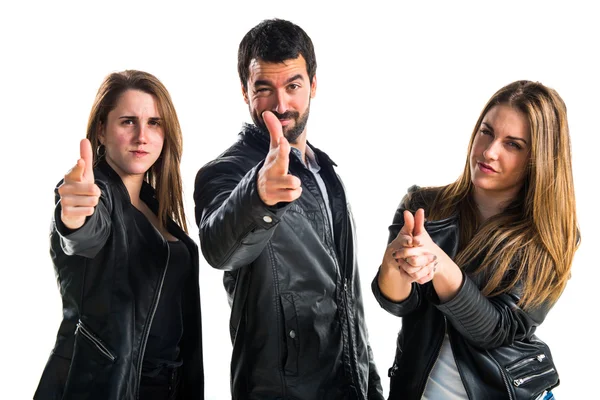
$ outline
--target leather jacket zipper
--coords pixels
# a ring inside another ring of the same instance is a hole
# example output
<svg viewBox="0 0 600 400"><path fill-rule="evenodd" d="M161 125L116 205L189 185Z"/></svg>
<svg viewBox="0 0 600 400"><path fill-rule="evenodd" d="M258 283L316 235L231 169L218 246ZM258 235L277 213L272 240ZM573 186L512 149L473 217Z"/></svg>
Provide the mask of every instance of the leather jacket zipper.
<svg viewBox="0 0 600 400"><path fill-rule="evenodd" d="M555 371L554 367L540 373L529 375L521 378L515 379L513 381L514 386L518 387L523 384L526 383L532 379L542 376L546 375Z"/></svg>
<svg viewBox="0 0 600 400"><path fill-rule="evenodd" d="M138 370L138 378L136 384L135 398L139 400L139 388L141 383L142 367L147 341L149 335L153 320L155 314L157 309L168 266L170 258L170 248L167 242L167 256L163 273L160 282L159 287L157 291L153 300L153 304L151 310L148 323L144 326L144 330L142 334L142 341L140 355L137 366Z"/></svg>
<svg viewBox="0 0 600 400"><path fill-rule="evenodd" d="M348 356L350 364L352 385L359 391L358 382L357 369L354 362L353 355L354 348L352 336L352 327L350 323L350 314L348 296L348 279L346 275L346 265L342 266L335 250L336 243L335 238L335 233L333 225L333 221L330 221L327 209L327 204L324 204L325 198L318 183L316 178L310 169L303 165L304 169L308 172L306 174L316 187L321 196L323 203L316 201L319 205L321 213L324 217L326 229L331 232L331 246L333 247L332 256L338 268L338 273L343 274L343 297L345 305L346 318L347 322L348 342ZM341 238L345 238L348 230L347 221L349 217L347 207L344 207L344 220L342 229ZM344 240L344 251L343 258L344 262L348 252L348 240ZM345 193L342 189L342 200L344 205L347 205ZM354 260L352 260L353 263L350 268L354 267Z"/></svg>
<svg viewBox="0 0 600 400"><path fill-rule="evenodd" d="M89 341L93 345L98 349L98 351L112 362L113 362L117 359L99 338L98 338L89 330L83 324L81 320L79 320L76 326L75 335L80 334Z"/></svg>
<svg viewBox="0 0 600 400"><path fill-rule="evenodd" d="M511 366L505 369L509 372L533 361L537 361L541 363L547 357L543 353L536 356L527 358L520 361Z"/></svg>

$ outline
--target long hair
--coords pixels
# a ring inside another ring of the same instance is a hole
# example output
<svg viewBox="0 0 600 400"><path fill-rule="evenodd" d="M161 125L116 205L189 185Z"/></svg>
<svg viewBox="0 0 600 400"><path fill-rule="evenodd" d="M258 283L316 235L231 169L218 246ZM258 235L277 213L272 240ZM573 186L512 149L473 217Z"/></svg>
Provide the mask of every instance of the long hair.
<svg viewBox="0 0 600 400"><path fill-rule="evenodd" d="M182 150L182 133L176 112L169 93L163 84L154 76L146 72L133 70L127 70L120 72L112 73L105 78L98 91L89 116L87 131L87 137L91 142L95 165L99 160L97 149L100 144L98 138L99 129L106 124L108 115L116 106L118 101L123 93L128 90L138 90L149 94L153 96L157 104L164 133L164 142L161 155L145 174L144 180L155 189L159 205L158 218L164 228L170 218L187 232L187 225L184 211L182 195L182 181L180 173L180 165Z"/></svg>
<svg viewBox="0 0 600 400"><path fill-rule="evenodd" d="M470 165L468 157L462 174L456 182L442 188L425 190L438 192L427 216L432 220L441 219L458 213L461 234L459 249L455 262L462 267L477 264L470 273L484 275L483 295L492 296L514 290L516 285L520 285L520 305L524 307L535 307L547 301L553 305L562 293L570 276L572 261L579 242L571 161L571 149L565 104L556 91L537 82L516 81L498 90L485 105L474 128L469 144L469 154L483 119L492 107L500 104L507 105L523 113L528 120L531 132L530 158L521 190L503 212L481 223L473 197Z"/></svg>

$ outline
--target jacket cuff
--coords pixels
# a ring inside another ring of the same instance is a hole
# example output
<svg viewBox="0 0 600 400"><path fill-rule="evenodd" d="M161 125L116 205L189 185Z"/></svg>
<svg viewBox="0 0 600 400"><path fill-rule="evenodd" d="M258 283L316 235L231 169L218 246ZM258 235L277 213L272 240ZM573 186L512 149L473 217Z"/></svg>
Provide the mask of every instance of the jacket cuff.
<svg viewBox="0 0 600 400"><path fill-rule="evenodd" d="M371 284L372 291L380 306L385 310L391 314L398 317L402 317L417 308L419 301L419 291L418 291L415 283L412 284L409 296L405 299L399 302L395 302L387 298L381 291L378 283L378 279L380 272L380 268L377 273Z"/></svg>
<svg viewBox="0 0 600 400"><path fill-rule="evenodd" d="M258 177L258 172L264 163L264 159L243 178L245 184L249 186L247 188L250 193L251 199L251 212L250 214L255 224L266 231L276 226L280 221L285 212L291 203L279 203L273 206L269 206L263 202L258 193L258 185L257 181Z"/></svg>
<svg viewBox="0 0 600 400"><path fill-rule="evenodd" d="M101 207L100 202L92 215L87 217L84 223L80 228L73 230L65 226L61 218L61 204L59 201L55 207L53 219L53 223L60 240L60 244L63 251L66 255L78 255L90 258L94 258L100 249L102 245L93 245L94 242L104 243L108 236L108 231L99 230L98 227L104 225L100 223L101 212L97 209ZM99 233L103 237L97 237ZM96 241L91 239L96 237Z"/></svg>

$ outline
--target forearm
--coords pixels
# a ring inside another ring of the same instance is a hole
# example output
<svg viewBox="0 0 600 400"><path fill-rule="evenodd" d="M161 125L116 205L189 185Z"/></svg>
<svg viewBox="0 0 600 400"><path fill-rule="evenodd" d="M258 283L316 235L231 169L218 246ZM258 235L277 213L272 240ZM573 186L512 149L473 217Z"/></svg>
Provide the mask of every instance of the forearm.
<svg viewBox="0 0 600 400"><path fill-rule="evenodd" d="M401 302L408 298L412 289L412 284L405 279L401 279L399 271L382 265L377 277L377 283L382 294L388 299L393 302Z"/></svg>
<svg viewBox="0 0 600 400"><path fill-rule="evenodd" d="M102 191L99 202L95 208L94 212L91 216L87 217L83 225L77 229L72 230L65 226L61 219L61 206L60 197L56 195L56 206L54 211L52 235L57 235L60 240L60 246L63 252L67 255L76 255L91 258L95 257L105 244L108 239L112 228L110 199L105 187L101 182L97 182Z"/></svg>
<svg viewBox="0 0 600 400"><path fill-rule="evenodd" d="M405 297L403 301L395 302L382 293L379 284L379 280L380 270L373 280L371 285L372 291L376 299L382 308L391 314L398 317L402 317L414 311L419 306L421 297L420 292L416 283L412 283L409 289L409 294Z"/></svg>
<svg viewBox="0 0 600 400"><path fill-rule="evenodd" d="M461 270L447 254L442 251L438 256L438 260L437 271L434 276L432 282L436 293L441 303L444 303L452 299L458 293L463 281L463 274Z"/></svg>
<svg viewBox="0 0 600 400"><path fill-rule="evenodd" d="M197 185L195 192L201 194L196 197L196 209L201 211L201 215L196 217L200 220L199 231L203 255L212 267L219 269L233 270L249 264L256 259L269 241L285 211L286 207L270 207L264 204L258 195L256 183L256 172L258 167L252 169L238 182L229 183L233 188L227 189L227 182L217 179L201 185Z"/></svg>

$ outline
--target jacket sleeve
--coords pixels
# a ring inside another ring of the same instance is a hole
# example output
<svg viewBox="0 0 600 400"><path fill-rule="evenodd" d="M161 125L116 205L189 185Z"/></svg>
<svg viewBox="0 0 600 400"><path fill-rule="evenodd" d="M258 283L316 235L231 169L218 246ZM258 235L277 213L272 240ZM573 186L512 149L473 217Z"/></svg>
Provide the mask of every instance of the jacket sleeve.
<svg viewBox="0 0 600 400"><path fill-rule="evenodd" d="M55 190L55 211L53 217L51 235L58 235L60 240L60 245L63 251L67 255L76 255L88 258L94 258L105 244L111 232L111 221L112 205L106 184L102 181L96 180L96 185L101 189L101 195L93 214L87 218L83 226L75 230L71 230L64 225L61 219L61 209L60 196L58 193L58 187L63 182L61 181Z"/></svg>
<svg viewBox="0 0 600 400"><path fill-rule="evenodd" d="M411 292L407 298L400 302L393 302L383 295L378 284L378 280L380 269L379 269L371 285L372 291L380 306L389 313L398 317L402 317L416 310L421 303L422 296L421 291L421 286L413 282L411 286ZM410 195L409 191L409 195L405 196L401 202L395 213L392 224L389 227L389 231L388 244L392 242L397 236L404 224L404 218L403 214Z"/></svg>
<svg viewBox="0 0 600 400"><path fill-rule="evenodd" d="M194 193L196 222L198 226L202 252L208 263L215 268L223 270L235 270L251 263L257 258L267 244L286 209L287 204L270 207L263 203L258 194L257 183L257 176L263 162L246 171L236 162L226 159L217 161L202 168L197 174Z"/></svg>
<svg viewBox="0 0 600 400"><path fill-rule="evenodd" d="M384 400L383 391L381 383L381 379L378 373L373 357L372 350L368 343L367 348L369 359L369 371L368 394L368 400Z"/></svg>
<svg viewBox="0 0 600 400"><path fill-rule="evenodd" d="M473 280L463 272L463 282L456 296L447 302L440 305L439 299L432 287L428 295L436 306L445 316L455 329L467 340L477 347L484 349L490 349L505 345L510 345L515 341L530 337L534 334L536 327L542 323L550 308L550 304L544 303L536 308L526 311L518 306L520 288L516 287L511 292L491 297L487 297L483 295Z"/></svg>

